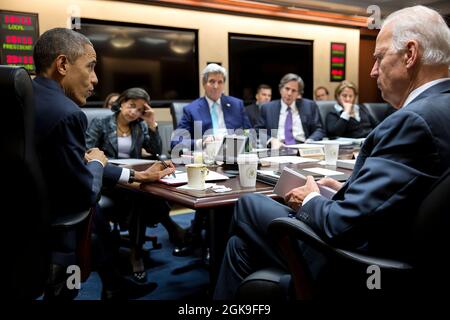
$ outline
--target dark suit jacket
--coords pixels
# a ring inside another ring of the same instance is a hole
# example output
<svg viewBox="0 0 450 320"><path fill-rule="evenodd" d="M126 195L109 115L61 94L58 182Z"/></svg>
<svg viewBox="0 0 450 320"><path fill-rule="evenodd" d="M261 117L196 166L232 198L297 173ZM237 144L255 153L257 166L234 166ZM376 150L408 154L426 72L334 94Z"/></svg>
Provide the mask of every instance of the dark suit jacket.
<svg viewBox="0 0 450 320"><path fill-rule="evenodd" d="M118 149L117 126L117 114L113 114L104 118L97 118L93 119L86 133L86 142L87 148L97 147L103 151L108 158L118 158ZM153 155L161 153L162 147L161 138L157 130L155 131L149 130L147 125L144 121L136 122L131 123L131 130L132 144L130 152L130 158L141 158L142 148Z"/></svg>
<svg viewBox="0 0 450 320"><path fill-rule="evenodd" d="M201 139L202 137L194 137L194 122L201 121L201 132L202 136L208 130L212 129L212 122L210 113L208 103L205 97L202 97L185 106L183 110L183 116L172 139L171 145L172 149L176 145L182 142L184 147L193 148L193 142L196 139ZM247 129L251 128L251 125L244 108L243 101L234 97L222 95L221 100L221 104L226 128L230 130L239 129Z"/></svg>
<svg viewBox="0 0 450 320"><path fill-rule="evenodd" d="M341 201L332 201L322 197L315 197L305 204L297 214L297 218L304 221L327 239L339 246L359 249L381 255L408 259L408 251L409 227L420 205L432 186L450 165L450 81L445 81L430 88L421 94L410 104L389 116L370 133L362 147L352 175L343 187L332 199Z"/></svg>
<svg viewBox="0 0 450 320"><path fill-rule="evenodd" d="M306 139L321 140L325 135L317 105L314 101L302 98L296 101L296 105L299 112L300 119L302 124ZM267 129L268 138L272 137L272 130L278 128L281 106L281 100L274 100L262 106L260 116L256 125L255 128L260 129ZM264 141L265 138L260 135L260 139Z"/></svg>
<svg viewBox="0 0 450 320"><path fill-rule="evenodd" d="M351 117L347 120L341 118L342 111L338 113L336 110L334 110L327 114L326 121L326 125L327 135L330 137L337 137L360 138L364 138L378 125L378 121L375 120L370 114L367 109L364 105L359 105L360 122Z"/></svg>
<svg viewBox="0 0 450 320"><path fill-rule="evenodd" d="M255 127L258 121L260 113L260 107L255 103L245 107L245 110L252 126L253 127Z"/></svg>
<svg viewBox="0 0 450 320"><path fill-rule="evenodd" d="M102 176L105 175L107 182L113 184L118 181L122 169L112 166L107 166L104 170L102 165L96 161L85 164L84 155L86 150L85 143L85 133L87 126L87 119L85 115L77 105L65 95L63 90L57 82L38 76L33 81L33 85L35 109L35 123L37 150L43 172L45 182L47 186L51 212L53 217L74 213L90 208L96 203L102 184Z"/></svg>

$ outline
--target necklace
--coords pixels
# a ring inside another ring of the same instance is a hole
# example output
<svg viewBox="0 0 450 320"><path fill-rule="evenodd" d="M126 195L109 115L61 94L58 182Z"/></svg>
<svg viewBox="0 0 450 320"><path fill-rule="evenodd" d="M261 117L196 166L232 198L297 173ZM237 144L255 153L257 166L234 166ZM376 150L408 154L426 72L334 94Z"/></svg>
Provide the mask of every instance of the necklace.
<svg viewBox="0 0 450 320"><path fill-rule="evenodd" d="M118 135L123 136L121 137L125 137L129 135L130 135L131 130L128 126L126 129L127 130L125 130L118 125L117 128Z"/></svg>

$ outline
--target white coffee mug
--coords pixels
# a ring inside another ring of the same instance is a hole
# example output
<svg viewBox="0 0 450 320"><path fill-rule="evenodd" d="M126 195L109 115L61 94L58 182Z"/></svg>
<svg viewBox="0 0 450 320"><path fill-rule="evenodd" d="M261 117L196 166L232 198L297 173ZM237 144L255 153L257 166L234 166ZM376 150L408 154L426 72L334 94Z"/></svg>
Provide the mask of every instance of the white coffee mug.
<svg viewBox="0 0 450 320"><path fill-rule="evenodd" d="M187 164L186 166L188 181L188 186L192 188L200 189L204 189L205 187L205 181L207 174L208 176L209 171L206 166L207 165L201 164Z"/></svg>
<svg viewBox="0 0 450 320"><path fill-rule="evenodd" d="M325 164L328 165L336 165L337 160L338 158L339 148L339 144L337 143L328 143L324 144Z"/></svg>
<svg viewBox="0 0 450 320"><path fill-rule="evenodd" d="M239 173L240 183L242 187L255 187L256 183L256 179L258 162L258 156L255 154L239 154L237 160L239 168Z"/></svg>

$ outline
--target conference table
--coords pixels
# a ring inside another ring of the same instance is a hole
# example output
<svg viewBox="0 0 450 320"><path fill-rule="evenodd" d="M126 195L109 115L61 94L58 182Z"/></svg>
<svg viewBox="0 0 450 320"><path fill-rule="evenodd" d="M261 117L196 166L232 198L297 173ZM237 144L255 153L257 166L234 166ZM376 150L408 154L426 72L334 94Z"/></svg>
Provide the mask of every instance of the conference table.
<svg viewBox="0 0 450 320"><path fill-rule="evenodd" d="M232 190L224 193L217 193L209 189L200 191L196 190L179 189L178 187L160 183L144 183L140 185L136 184L127 187L136 191L148 193L152 195L197 211L202 211L206 212L207 220L207 237L210 253L209 265L211 290L213 290L218 274L220 266L229 234L229 228L235 202L244 194L257 193L265 195L277 201L282 202L282 198L274 194L272 185L263 182L257 181L255 187L246 188L240 185L238 175L223 181L217 181L216 184L224 185ZM321 165L316 162L312 163L291 164L287 165L292 168L302 169L313 167L320 167L333 170L337 170L344 173L351 174L352 170ZM354 150L347 149L342 149L339 154L339 159L350 159ZM227 175L227 171L219 166L213 166L208 168L217 172ZM136 170L143 170L147 168L149 164L132 165L131 167ZM185 170L183 166L177 166L177 170Z"/></svg>

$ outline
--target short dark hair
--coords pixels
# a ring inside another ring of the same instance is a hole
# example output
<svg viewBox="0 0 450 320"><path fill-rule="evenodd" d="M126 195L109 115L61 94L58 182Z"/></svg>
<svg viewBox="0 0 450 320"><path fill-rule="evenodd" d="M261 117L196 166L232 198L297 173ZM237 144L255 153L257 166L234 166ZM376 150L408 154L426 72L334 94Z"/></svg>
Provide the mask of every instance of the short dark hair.
<svg viewBox="0 0 450 320"><path fill-rule="evenodd" d="M257 88L256 92L259 93L260 91L260 90L264 89L268 89L272 90L272 89L269 85L265 84L260 84Z"/></svg>
<svg viewBox="0 0 450 320"><path fill-rule="evenodd" d="M103 108L109 108L109 102L112 98L117 96L117 98L120 94L116 92L113 92L109 94L104 101L103 106Z"/></svg>
<svg viewBox="0 0 450 320"><path fill-rule="evenodd" d="M72 63L78 59L84 53L86 44L87 45L93 46L89 39L85 36L75 31L65 28L55 28L47 31L42 34L37 41L34 47L33 56L37 74L43 72L49 68L57 57L59 55L63 54L67 56L68 60Z"/></svg>
<svg viewBox="0 0 450 320"><path fill-rule="evenodd" d="M318 90L323 89L328 96L329 94L329 92L327 88L323 86L320 86L316 88L314 92L316 94Z"/></svg>
<svg viewBox="0 0 450 320"><path fill-rule="evenodd" d="M149 94L143 89L141 88L129 88L120 94L118 98L112 105L111 110L116 113L119 112L121 104L126 101L127 101L131 99L141 99L145 100L149 105L150 103L150 98Z"/></svg>
<svg viewBox="0 0 450 320"><path fill-rule="evenodd" d="M304 90L304 83L302 79L299 75L293 73L289 73L285 75L284 75L279 84L279 89L281 90L288 82L295 81L298 83L298 88L299 94L303 94Z"/></svg>

